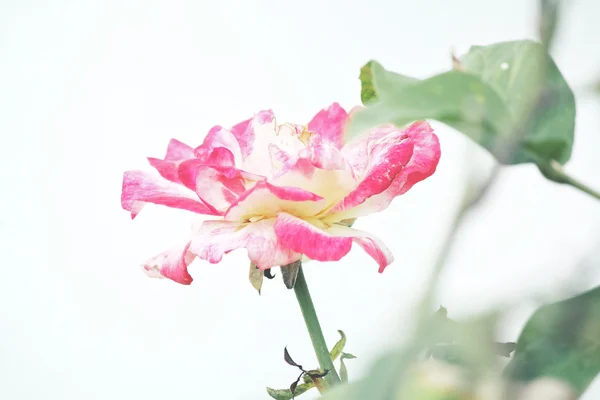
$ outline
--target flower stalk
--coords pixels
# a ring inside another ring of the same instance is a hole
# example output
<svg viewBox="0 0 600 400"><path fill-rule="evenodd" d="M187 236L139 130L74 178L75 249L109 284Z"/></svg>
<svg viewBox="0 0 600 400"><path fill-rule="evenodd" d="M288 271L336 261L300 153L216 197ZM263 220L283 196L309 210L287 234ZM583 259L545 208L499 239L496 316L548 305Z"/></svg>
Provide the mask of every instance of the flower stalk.
<svg viewBox="0 0 600 400"><path fill-rule="evenodd" d="M338 374L334 366L326 343L321 328L309 291L302 267L300 266L294 287L294 291L300 307L319 365L322 370L328 372L324 379L331 387L341 382Z"/></svg>
<svg viewBox="0 0 600 400"><path fill-rule="evenodd" d="M547 178L555 182L569 185L599 200L600 200L600 191L595 190L569 175L565 172L562 165L555 161L545 162L538 160L538 166L543 175Z"/></svg>

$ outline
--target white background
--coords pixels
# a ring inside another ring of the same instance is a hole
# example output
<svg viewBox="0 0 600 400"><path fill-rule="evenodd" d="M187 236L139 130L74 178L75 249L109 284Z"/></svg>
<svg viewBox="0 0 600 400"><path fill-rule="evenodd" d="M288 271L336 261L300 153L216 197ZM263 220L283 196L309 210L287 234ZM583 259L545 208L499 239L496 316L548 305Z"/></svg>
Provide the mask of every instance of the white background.
<svg viewBox="0 0 600 400"><path fill-rule="evenodd" d="M231 125L264 108L273 108L279 120L305 123L320 109L337 100L348 109L359 102L358 68L372 57L400 73L422 77L450 68L450 47L463 54L470 45L536 37L536 1L280 1L0 1L0 244L2 259L0 286L0 400L36 399L266 399L265 386L287 387L297 373L281 359L284 345L301 364L317 367L295 298L277 278L266 283L260 298L247 281L248 264L243 252L233 253L216 266L197 260L190 269L196 281L189 287L145 277L139 263L186 238L193 215L149 205L134 222L119 206L123 170L147 168L145 156L162 157L171 136L195 146L213 124ZM598 256L590 275L575 264L600 242L600 203L575 190L546 182L532 165L505 169L485 204L471 216L443 276L439 300L455 318L500 304L517 304L499 333L499 340L513 340L538 301L569 295L561 289L575 277L574 291L598 285ZM306 273L328 343L333 344L340 328L349 336L347 350L360 357L348 362L351 380L363 374L386 346L407 336L410 317L464 185L466 164L485 175L491 158L455 132L436 123L443 149L437 173L395 202L386 212L359 220L356 226L382 237L397 259L381 276L374 262L357 248L339 263L307 264ZM600 3L593 0L572 0L558 34L555 59L578 95L576 145L567 171L599 189L600 102L581 89L600 74L599 26Z"/></svg>

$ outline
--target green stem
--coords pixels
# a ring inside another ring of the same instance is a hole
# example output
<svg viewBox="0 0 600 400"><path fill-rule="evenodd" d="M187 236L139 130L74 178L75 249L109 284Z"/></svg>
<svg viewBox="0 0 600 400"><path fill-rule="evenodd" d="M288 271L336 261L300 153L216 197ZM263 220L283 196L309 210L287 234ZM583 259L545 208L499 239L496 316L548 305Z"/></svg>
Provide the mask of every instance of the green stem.
<svg viewBox="0 0 600 400"><path fill-rule="evenodd" d="M564 170L561 165L556 162L551 161L545 165L543 165L540 169L545 176L550 179L556 182L560 183L567 184L599 200L600 200L600 192L597 191L591 188L574 178L568 175Z"/></svg>
<svg viewBox="0 0 600 400"><path fill-rule="evenodd" d="M326 382L331 386L335 385L341 382L337 372L334 366L328 350L310 294L304 275L302 267L300 266L294 288L295 293L308 331L312 342L313 347L321 369L329 371L325 378Z"/></svg>
<svg viewBox="0 0 600 400"><path fill-rule="evenodd" d="M565 174L564 175L565 183L570 185L594 197L599 200L600 200L600 192L596 191L577 180Z"/></svg>

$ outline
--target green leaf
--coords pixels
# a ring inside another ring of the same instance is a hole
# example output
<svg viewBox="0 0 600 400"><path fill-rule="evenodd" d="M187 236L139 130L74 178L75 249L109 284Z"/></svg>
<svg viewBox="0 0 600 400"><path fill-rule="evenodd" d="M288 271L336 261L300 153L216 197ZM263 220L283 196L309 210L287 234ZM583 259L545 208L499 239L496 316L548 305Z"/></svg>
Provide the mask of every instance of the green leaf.
<svg viewBox="0 0 600 400"><path fill-rule="evenodd" d="M508 108L515 122L514 132L521 131L524 138L524 145L533 156L525 154L515 162L526 162L535 161L537 157L547 160L555 160L562 164L569 160L573 144L575 117L575 99L572 91L543 45L532 41L517 41L494 44L489 46L473 46L462 59L465 70L479 76L499 94Z"/></svg>
<svg viewBox="0 0 600 400"><path fill-rule="evenodd" d="M379 101L366 109L357 112L350 122L349 135L355 135L382 124L393 123L399 126L403 126L413 121L423 119L435 119L455 128L492 152L497 148L507 147L510 138L508 134L510 116L502 100L495 91L485 84L477 77L457 70L453 70L413 84L388 84L380 86L379 81L394 81L392 73L384 71L379 75L374 75Z"/></svg>
<svg viewBox="0 0 600 400"><path fill-rule="evenodd" d="M334 361L339 357L343 350L345 346L347 341L346 336L343 331L339 330L338 329L338 333L339 333L341 337L331 350L330 353L331 360Z"/></svg>
<svg viewBox="0 0 600 400"><path fill-rule="evenodd" d="M517 346L513 358L505 369L505 375L509 378L519 381L530 381L539 377L554 377L568 382L573 388L582 393L597 375L600 371L600 286L582 294L556 303L544 306L537 310L526 324L517 342Z"/></svg>
<svg viewBox="0 0 600 400"><path fill-rule="evenodd" d="M293 395L290 389L274 389L267 387L267 393L273 398L277 400L291 400L294 396L297 397L310 389L314 387L314 383L310 382L311 383L303 383L296 386L294 394Z"/></svg>
<svg viewBox="0 0 600 400"><path fill-rule="evenodd" d="M424 80L419 80L387 71L378 62L372 61L365 65L361 74L362 90L361 97L367 100L368 108L357 112L350 122L349 136L355 136L381 124L392 123L401 126L416 120L425 119L437 120L460 131L492 153L501 163L514 164L544 160L555 160L563 164L569 159L573 142L575 110L574 96L558 69L541 44L530 41L500 43L488 46L474 46L461 60L463 70L452 70Z"/></svg>
<svg viewBox="0 0 600 400"><path fill-rule="evenodd" d="M378 77L377 85L381 87L385 87L389 85L402 86L419 82L418 79L395 73L381 74L384 70L382 66L376 61L372 60L366 64L361 68L359 78L361 82L361 100L364 105L372 104L376 102L379 94L375 86L373 76L374 72Z"/></svg>
<svg viewBox="0 0 600 400"><path fill-rule="evenodd" d="M353 359L357 357L349 353L342 353L340 359L340 378L342 382L347 383L348 381L348 375L347 368L344 362L344 359Z"/></svg>
<svg viewBox="0 0 600 400"><path fill-rule="evenodd" d="M371 61L363 66L360 71L359 78L361 82L361 100L364 105L367 105L377 100L377 96L373 84L371 67L372 69L372 64L377 62Z"/></svg>

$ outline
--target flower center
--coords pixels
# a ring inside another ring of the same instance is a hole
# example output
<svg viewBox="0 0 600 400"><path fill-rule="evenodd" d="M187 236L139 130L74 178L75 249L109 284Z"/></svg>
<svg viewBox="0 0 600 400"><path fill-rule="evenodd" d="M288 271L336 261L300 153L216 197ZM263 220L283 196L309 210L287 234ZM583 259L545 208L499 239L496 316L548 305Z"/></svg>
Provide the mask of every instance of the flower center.
<svg viewBox="0 0 600 400"><path fill-rule="evenodd" d="M306 146L308 146L310 141L311 136L316 133L308 130L307 127L303 127L303 129L298 136L298 139Z"/></svg>
<svg viewBox="0 0 600 400"><path fill-rule="evenodd" d="M300 141L304 146L308 146L310 142L310 138L316 133L308 130L307 126L288 123L283 123L277 127L276 134L278 136L288 135L293 137Z"/></svg>

